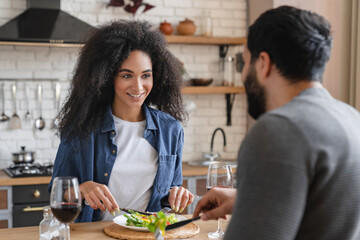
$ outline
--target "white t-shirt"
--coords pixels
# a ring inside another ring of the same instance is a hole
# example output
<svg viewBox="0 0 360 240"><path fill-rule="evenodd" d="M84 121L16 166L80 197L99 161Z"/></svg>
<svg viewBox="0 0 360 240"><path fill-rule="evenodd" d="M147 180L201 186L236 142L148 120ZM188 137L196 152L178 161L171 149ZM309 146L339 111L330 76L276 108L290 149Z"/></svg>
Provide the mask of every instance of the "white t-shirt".
<svg viewBox="0 0 360 240"><path fill-rule="evenodd" d="M120 207L129 208L142 211L145 211L151 196L153 183L156 175L158 164L158 153L148 142L143 136L146 124L146 120L139 122L127 122L114 116L116 134L114 141L118 150L114 165L109 180L108 187ZM108 211L101 213L99 219L103 221L108 221L114 218Z"/></svg>

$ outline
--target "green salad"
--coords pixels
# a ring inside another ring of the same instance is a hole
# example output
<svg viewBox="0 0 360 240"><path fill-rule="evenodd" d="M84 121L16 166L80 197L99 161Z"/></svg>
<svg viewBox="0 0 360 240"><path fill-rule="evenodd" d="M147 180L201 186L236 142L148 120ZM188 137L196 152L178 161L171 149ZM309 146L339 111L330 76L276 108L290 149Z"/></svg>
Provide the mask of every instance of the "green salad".
<svg viewBox="0 0 360 240"><path fill-rule="evenodd" d="M162 212L160 211L156 213L149 215L144 215L134 211L133 212L132 210L130 215L124 214L124 215L127 219L126 224L127 226L146 227L151 231L149 232L155 232L155 231L158 226L163 235L165 234L165 227L168 225L178 222L178 221L177 217L173 214L166 215Z"/></svg>

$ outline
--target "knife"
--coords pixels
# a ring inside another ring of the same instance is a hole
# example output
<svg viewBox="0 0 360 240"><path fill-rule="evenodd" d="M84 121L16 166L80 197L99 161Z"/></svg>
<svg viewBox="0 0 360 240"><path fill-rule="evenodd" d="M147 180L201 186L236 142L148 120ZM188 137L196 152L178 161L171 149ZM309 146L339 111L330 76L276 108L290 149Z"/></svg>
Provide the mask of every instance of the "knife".
<svg viewBox="0 0 360 240"><path fill-rule="evenodd" d="M165 229L166 231L175 229L183 226L199 219L200 219L200 216L197 217L181 221L178 222L173 224L167 225Z"/></svg>

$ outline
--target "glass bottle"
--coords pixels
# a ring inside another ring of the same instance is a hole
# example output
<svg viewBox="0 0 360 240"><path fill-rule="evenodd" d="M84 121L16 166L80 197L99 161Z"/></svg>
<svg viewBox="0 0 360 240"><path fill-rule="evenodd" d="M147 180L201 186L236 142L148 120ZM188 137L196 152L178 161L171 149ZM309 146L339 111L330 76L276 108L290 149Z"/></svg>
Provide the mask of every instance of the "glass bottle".
<svg viewBox="0 0 360 240"><path fill-rule="evenodd" d="M212 36L212 19L209 11L204 11L202 21L202 36Z"/></svg>
<svg viewBox="0 0 360 240"><path fill-rule="evenodd" d="M224 58L224 65L223 80L222 85L225 86L234 86L234 72L235 58L230 56Z"/></svg>
<svg viewBox="0 0 360 240"><path fill-rule="evenodd" d="M52 214L50 207L51 206L45 206L43 209L43 220L40 222L39 227L39 239L42 240L49 240L51 239L50 232L50 226L53 219Z"/></svg>
<svg viewBox="0 0 360 240"><path fill-rule="evenodd" d="M50 225L50 239L53 240L57 239L61 239L60 236L60 234L61 222L60 222L54 217L53 217L51 222Z"/></svg>

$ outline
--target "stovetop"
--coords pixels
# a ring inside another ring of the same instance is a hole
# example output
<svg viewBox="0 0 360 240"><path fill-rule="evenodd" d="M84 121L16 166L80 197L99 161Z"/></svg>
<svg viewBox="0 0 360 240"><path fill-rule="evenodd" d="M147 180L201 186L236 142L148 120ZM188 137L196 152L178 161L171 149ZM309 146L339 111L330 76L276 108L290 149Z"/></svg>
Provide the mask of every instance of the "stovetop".
<svg viewBox="0 0 360 240"><path fill-rule="evenodd" d="M20 164L14 164L4 170L9 176L14 178L21 177L25 177L44 176L52 176L53 166L52 164L41 165L36 163L22 163Z"/></svg>

